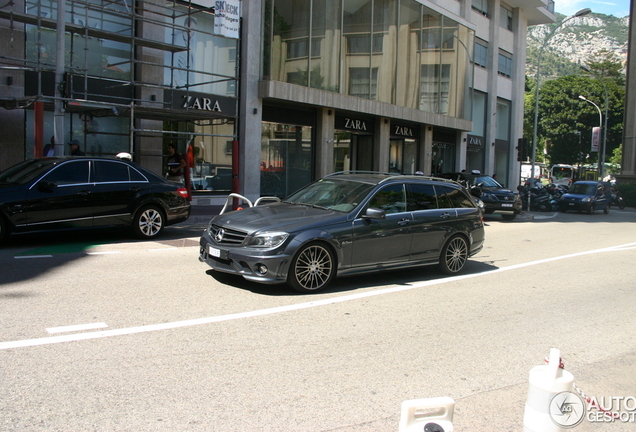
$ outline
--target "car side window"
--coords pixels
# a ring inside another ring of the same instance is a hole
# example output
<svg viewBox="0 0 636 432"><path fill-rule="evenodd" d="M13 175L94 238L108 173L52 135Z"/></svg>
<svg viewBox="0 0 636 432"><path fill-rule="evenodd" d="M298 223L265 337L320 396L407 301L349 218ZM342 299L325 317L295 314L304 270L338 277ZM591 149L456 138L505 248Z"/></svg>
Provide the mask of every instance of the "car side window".
<svg viewBox="0 0 636 432"><path fill-rule="evenodd" d="M438 204L438 208L442 209L445 208L454 208L454 206L451 200L446 194L443 186L436 185L435 188Z"/></svg>
<svg viewBox="0 0 636 432"><path fill-rule="evenodd" d="M446 195L450 200L453 208L474 208L475 206L474 204L461 190L447 186L440 186L444 191ZM439 185L435 187L440 187Z"/></svg>
<svg viewBox="0 0 636 432"><path fill-rule="evenodd" d="M128 167L126 164L108 161L100 161L96 160L94 163L95 170L94 179L95 183L116 182L130 182L130 177Z"/></svg>
<svg viewBox="0 0 636 432"><path fill-rule="evenodd" d="M370 201L369 206L383 210L388 214L404 212L406 209L406 202L403 184L394 184L385 187L378 191Z"/></svg>
<svg viewBox="0 0 636 432"><path fill-rule="evenodd" d="M53 182L60 186L76 184L87 184L89 181L89 160L81 160L77 161L72 161L64 163L54 169L43 178L44 181Z"/></svg>
<svg viewBox="0 0 636 432"><path fill-rule="evenodd" d="M407 184L407 211L415 211L437 209L437 199L433 185L425 184Z"/></svg>

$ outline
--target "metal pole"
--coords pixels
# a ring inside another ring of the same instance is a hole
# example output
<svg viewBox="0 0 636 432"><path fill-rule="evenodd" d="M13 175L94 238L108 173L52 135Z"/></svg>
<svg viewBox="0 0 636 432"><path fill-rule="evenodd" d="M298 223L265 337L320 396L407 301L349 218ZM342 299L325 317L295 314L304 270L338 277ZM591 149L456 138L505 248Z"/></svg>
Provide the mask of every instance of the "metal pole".
<svg viewBox="0 0 636 432"><path fill-rule="evenodd" d="M551 32L544 40L540 48L538 55L535 82L535 99L533 133L532 147L531 164L531 171L530 175L532 180L534 177L534 173L536 161L537 136L538 134L538 120L539 98L540 72L541 61L543 52L549 40L553 37L557 30L568 21L574 18L583 16L591 13L591 9L586 8L579 11L575 14L565 19L558 25ZM528 194L528 210L530 210L530 194Z"/></svg>
<svg viewBox="0 0 636 432"><path fill-rule="evenodd" d="M605 105L604 109L605 113L605 118L603 128L603 139L602 144L599 150L599 176L602 181L603 178L605 157L607 138L608 107L609 102L608 93L607 87L602 77L588 67L581 64L581 69L591 74L600 81L603 87L604 93L604 97Z"/></svg>
<svg viewBox="0 0 636 432"><path fill-rule="evenodd" d="M65 150L64 111L62 97L63 97L62 90L64 82L65 58L66 53L65 46L65 0L57 0L57 23L56 46L55 86L54 113L54 126L55 148L55 155L65 155Z"/></svg>
<svg viewBox="0 0 636 432"><path fill-rule="evenodd" d="M598 105L585 97L581 95L580 94L579 99L580 99L594 105L597 110L599 114L599 128L603 128L603 122L601 110ZM600 153L603 146L601 143L599 150L598 170L601 181L602 179L602 166L601 157Z"/></svg>

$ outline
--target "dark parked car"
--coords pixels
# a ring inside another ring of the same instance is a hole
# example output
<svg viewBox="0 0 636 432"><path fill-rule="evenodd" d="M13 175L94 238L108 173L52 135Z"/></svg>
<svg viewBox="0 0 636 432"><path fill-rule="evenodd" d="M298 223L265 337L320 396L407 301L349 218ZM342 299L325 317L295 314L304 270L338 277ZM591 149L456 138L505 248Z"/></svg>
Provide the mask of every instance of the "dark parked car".
<svg viewBox="0 0 636 432"><path fill-rule="evenodd" d="M602 209L606 215L611 205L612 198L611 193L611 186L609 182L595 181L577 181L571 185L567 193L563 194L559 201L559 211L564 212L571 210L575 210L580 212L584 211L590 213Z"/></svg>
<svg viewBox="0 0 636 432"><path fill-rule="evenodd" d="M190 216L190 205L187 199L187 190L177 183L167 181L134 163L118 159L79 157L52 157L27 160L0 173L0 241L8 234L37 231L108 226L131 226L139 238L151 239L159 235L165 226L184 221Z"/></svg>
<svg viewBox="0 0 636 432"><path fill-rule="evenodd" d="M262 205L219 215L213 218L200 240L200 260L218 271L240 275L249 280L267 284L285 283L299 292L314 292L325 288L336 275L347 275L424 265L437 265L446 274L455 274L461 271L467 259L482 250L485 236L483 218L474 201L460 184L442 179L420 176L398 176L387 174L346 172L333 174L307 185L281 202Z"/></svg>
<svg viewBox="0 0 636 432"><path fill-rule="evenodd" d="M481 193L478 197L483 201L485 208L485 213L489 214L496 213L501 214L504 220L514 220L517 215L521 213L523 204L518 191L506 188L491 176L475 173L470 173L463 172L459 173L446 173L441 175L441 177L457 181L469 188L471 187L480 189Z"/></svg>

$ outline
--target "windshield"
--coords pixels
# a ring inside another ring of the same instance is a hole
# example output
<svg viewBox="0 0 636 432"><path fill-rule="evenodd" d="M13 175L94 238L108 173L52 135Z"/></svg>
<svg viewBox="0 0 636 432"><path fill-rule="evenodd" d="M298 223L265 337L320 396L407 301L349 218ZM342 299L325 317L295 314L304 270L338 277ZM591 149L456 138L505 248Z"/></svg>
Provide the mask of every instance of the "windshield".
<svg viewBox="0 0 636 432"><path fill-rule="evenodd" d="M348 212L354 209L369 193L374 187L374 185L349 181L345 181L333 179L324 179L313 183L288 197L285 202L308 205L318 207L344 212Z"/></svg>
<svg viewBox="0 0 636 432"><path fill-rule="evenodd" d="M21 185L27 183L36 178L37 178L47 171L56 161L52 159L32 159L20 163L9 168L4 171L0 172L0 184L16 184Z"/></svg>
<svg viewBox="0 0 636 432"><path fill-rule="evenodd" d="M572 194L589 195L595 195L596 193L596 185L592 184L578 184L575 183L568 192Z"/></svg>
<svg viewBox="0 0 636 432"><path fill-rule="evenodd" d="M489 176L479 176L481 177L476 177L473 182L474 185L477 185L482 184L482 186L487 187L502 188L504 187L500 184L493 178Z"/></svg>

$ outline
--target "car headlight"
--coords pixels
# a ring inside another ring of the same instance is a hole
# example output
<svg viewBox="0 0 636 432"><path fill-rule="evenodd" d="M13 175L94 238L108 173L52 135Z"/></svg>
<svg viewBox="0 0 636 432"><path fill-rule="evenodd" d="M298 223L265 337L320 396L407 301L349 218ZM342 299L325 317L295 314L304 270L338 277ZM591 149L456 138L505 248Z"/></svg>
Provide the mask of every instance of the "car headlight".
<svg viewBox="0 0 636 432"><path fill-rule="evenodd" d="M481 197L486 198L490 200L494 200L495 198L495 196L489 193L482 192Z"/></svg>
<svg viewBox="0 0 636 432"><path fill-rule="evenodd" d="M248 246L254 247L271 248L276 247L283 243L287 238L289 234L285 232L264 232L256 235L250 240Z"/></svg>
<svg viewBox="0 0 636 432"><path fill-rule="evenodd" d="M582 197L582 202L588 202L592 201L592 198L590 197L584 197L583 199Z"/></svg>

